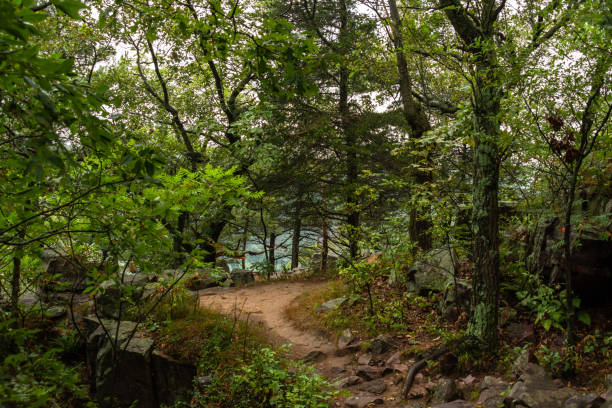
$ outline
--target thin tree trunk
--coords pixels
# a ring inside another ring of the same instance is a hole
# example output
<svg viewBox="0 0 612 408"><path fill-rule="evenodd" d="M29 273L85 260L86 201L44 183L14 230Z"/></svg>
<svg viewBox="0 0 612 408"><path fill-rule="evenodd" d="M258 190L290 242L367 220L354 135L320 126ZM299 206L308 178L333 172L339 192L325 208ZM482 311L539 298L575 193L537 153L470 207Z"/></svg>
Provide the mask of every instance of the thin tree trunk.
<svg viewBox="0 0 612 408"><path fill-rule="evenodd" d="M17 253L18 249L16 248L16 253L13 258L13 269L11 279L11 291L10 304L11 316L15 321L14 323L15 327L19 327L19 297L20 293L21 271L21 255Z"/></svg>
<svg viewBox="0 0 612 408"><path fill-rule="evenodd" d="M298 268L299 266L299 250L301 230L301 210L298 205L294 214L293 232L292 241L291 267L291 269Z"/></svg>
<svg viewBox="0 0 612 408"><path fill-rule="evenodd" d="M242 256L241 264L242 268L242 269L246 269L246 254L248 235L248 226L249 220L248 215L245 222L245 223L243 235Z"/></svg>
<svg viewBox="0 0 612 408"><path fill-rule="evenodd" d="M577 175L581 164L575 164L571 175L564 222L564 261L566 288L567 326L567 341L568 345L574 345L575 339L575 310L573 302L572 273L571 250L571 223L572 211L575 198L575 192L577 181Z"/></svg>
<svg viewBox="0 0 612 408"><path fill-rule="evenodd" d="M323 220L322 231L322 240L321 263L321 272L325 274L327 272L328 260L328 237L327 224L325 219Z"/></svg>
<svg viewBox="0 0 612 408"><path fill-rule="evenodd" d="M269 279L271 274L272 275L273 275L275 271L275 253L276 239L276 235L273 231L270 234L270 243L269 258L269 262L270 270L268 276Z"/></svg>

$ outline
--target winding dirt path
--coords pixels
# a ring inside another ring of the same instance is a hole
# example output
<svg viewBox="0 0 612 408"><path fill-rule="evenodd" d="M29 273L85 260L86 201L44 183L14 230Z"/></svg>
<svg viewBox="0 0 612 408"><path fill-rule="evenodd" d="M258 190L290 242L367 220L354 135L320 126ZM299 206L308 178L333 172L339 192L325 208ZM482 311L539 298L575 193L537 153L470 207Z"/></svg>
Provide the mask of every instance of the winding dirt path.
<svg viewBox="0 0 612 408"><path fill-rule="evenodd" d="M230 315L235 314L244 320L248 314L249 321L261 323L268 332L269 337L279 345L291 343L291 352L296 359L302 359L310 352L319 351L325 354L322 359L313 363L319 373L332 381L347 377L349 371L354 372L354 366L356 362L356 355L350 354L343 356L336 356L336 346L328 339L311 332L301 330L295 327L285 314L285 309L295 298L305 292L322 288L328 284L324 281L277 281L264 284L260 284L241 288L213 288L199 291L199 306L210 308ZM386 379L387 389L380 397L385 401L378 407L400 407L394 397L399 391L398 386ZM347 387L356 394L363 394L358 390L358 386ZM347 406L341 400L334 403L334 407ZM362 407L366 405L353 405Z"/></svg>
<svg viewBox="0 0 612 408"><path fill-rule="evenodd" d="M285 309L296 297L307 291L324 287L327 282L287 281L285 282L274 282L240 288L204 290L200 291L199 306L211 308L228 314L239 313L243 319L249 314L249 320L262 323L269 333L270 337L282 344L290 343L292 352L299 359L315 349L332 356L336 348L328 339L297 329L285 315Z"/></svg>

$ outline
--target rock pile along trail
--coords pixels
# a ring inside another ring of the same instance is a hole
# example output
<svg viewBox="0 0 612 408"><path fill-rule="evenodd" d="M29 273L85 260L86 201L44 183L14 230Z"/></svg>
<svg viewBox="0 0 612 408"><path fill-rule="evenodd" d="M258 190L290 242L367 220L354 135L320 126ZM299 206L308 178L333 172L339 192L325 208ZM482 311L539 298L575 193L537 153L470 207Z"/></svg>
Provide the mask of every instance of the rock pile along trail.
<svg viewBox="0 0 612 408"><path fill-rule="evenodd" d="M328 282L292 281L279 281L270 283L237 288L213 288L200 291L199 306L214 309L226 314L233 315L244 320L248 317L249 321L262 324L267 331L270 338L278 344L291 344L291 352L294 358L301 359L310 354L315 356L313 363L319 373L330 380L335 381L347 376L357 362L357 356L353 353L340 356L336 355L336 345L330 340L315 333L298 329L285 314L285 310L290 303L302 293L323 288ZM376 397L372 394L364 395L356 381L343 387L358 395L343 402L338 400L334 405L355 408L365 407L368 401L375 401L381 407L398 407L399 401L394 401L399 392L397 382L389 378L381 392L376 392Z"/></svg>

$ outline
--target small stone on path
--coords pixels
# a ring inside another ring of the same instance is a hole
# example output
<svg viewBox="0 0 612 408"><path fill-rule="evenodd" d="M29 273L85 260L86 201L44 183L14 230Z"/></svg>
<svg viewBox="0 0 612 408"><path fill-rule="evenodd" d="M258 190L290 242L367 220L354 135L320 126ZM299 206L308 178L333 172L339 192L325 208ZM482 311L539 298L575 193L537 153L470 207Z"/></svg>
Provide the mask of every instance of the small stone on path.
<svg viewBox="0 0 612 408"><path fill-rule="evenodd" d="M382 394L387 388L387 386L382 378L363 383L359 386L359 390L362 391L371 393L376 394Z"/></svg>
<svg viewBox="0 0 612 408"><path fill-rule="evenodd" d="M345 400L345 408L364 408L372 404L377 404L375 405L383 404L383 399L379 397L370 396L366 395L357 395L350 397Z"/></svg>

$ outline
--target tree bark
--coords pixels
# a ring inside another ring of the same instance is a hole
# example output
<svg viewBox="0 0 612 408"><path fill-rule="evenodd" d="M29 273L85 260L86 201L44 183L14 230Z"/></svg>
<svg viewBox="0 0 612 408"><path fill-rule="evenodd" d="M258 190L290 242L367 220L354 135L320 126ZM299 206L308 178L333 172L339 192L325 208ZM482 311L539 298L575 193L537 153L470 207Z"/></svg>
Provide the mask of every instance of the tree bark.
<svg viewBox="0 0 612 408"><path fill-rule="evenodd" d="M474 76L472 80L472 103L475 126L473 133L474 145L473 168L473 205L472 216L474 265L472 279L472 308L467 329L467 335L473 345L483 350L493 351L498 344L499 256L499 240L498 236L499 222L498 197L499 171L498 137L500 130L499 118L503 88L495 47L494 24L504 4L498 7L495 0L482 0L480 6L481 13L476 23L474 17L467 11L459 0L440 0L439 5L444 11L455 31L474 58Z"/></svg>
<svg viewBox="0 0 612 408"><path fill-rule="evenodd" d="M392 23L392 37L396 57L396 61L399 77L400 96L402 101L404 117L411 128L411 138L414 140L421 138L431 127L429 120L423 109L421 104L413 98L413 92L412 79L408 67L404 51L404 42L401 27L401 19L398 10L396 0L388 0L388 5ZM424 210L415 208L411 212L410 216L409 233L410 239L417 241L419 247L425 251L431 249L432 245L431 233L429 231L432 225L431 220L423 214ZM416 183L423 184L431 180L431 174L418 171L414 174Z"/></svg>
<svg viewBox="0 0 612 408"><path fill-rule="evenodd" d="M301 230L301 209L298 203L294 215L293 231L292 242L291 265L291 269L298 268L299 266L299 250Z"/></svg>
<svg viewBox="0 0 612 408"><path fill-rule="evenodd" d="M327 271L328 261L328 237L327 224L324 218L322 228L322 239L321 262L321 271L324 275Z"/></svg>
<svg viewBox="0 0 612 408"><path fill-rule="evenodd" d="M270 234L270 242L269 259L270 271L269 275L272 274L274 274L275 270L275 253L276 239L276 235L273 231Z"/></svg>

